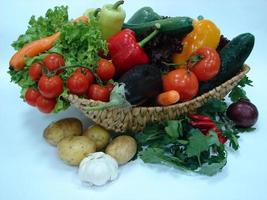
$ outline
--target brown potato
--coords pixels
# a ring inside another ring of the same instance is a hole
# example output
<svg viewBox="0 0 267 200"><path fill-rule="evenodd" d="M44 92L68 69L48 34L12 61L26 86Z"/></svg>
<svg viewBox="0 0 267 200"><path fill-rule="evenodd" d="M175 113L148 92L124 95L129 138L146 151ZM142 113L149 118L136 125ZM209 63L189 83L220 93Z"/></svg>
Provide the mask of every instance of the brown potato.
<svg viewBox="0 0 267 200"><path fill-rule="evenodd" d="M98 151L104 148L108 145L110 139L110 135L108 131L100 126L98 125L95 125L91 126L87 129L84 131L83 135L88 137L93 141L95 142L96 146L96 150Z"/></svg>
<svg viewBox="0 0 267 200"><path fill-rule="evenodd" d="M121 165L126 163L133 158L136 153L137 149L137 144L134 138L124 135L123 136L119 136L114 139L107 147L105 151L108 154L117 160L118 164L120 164Z"/></svg>
<svg viewBox="0 0 267 200"><path fill-rule="evenodd" d="M70 136L77 136L82 134L82 124L80 120L75 118L67 118L54 122L52 122L44 131L43 135L46 141L52 145L56 146L60 140L61 141L64 138Z"/></svg>
<svg viewBox="0 0 267 200"><path fill-rule="evenodd" d="M61 159L66 163L70 165L79 165L82 159L86 157L87 155L96 151L96 147L95 143L85 136L71 136L63 139L59 142L57 146L58 150L58 154Z"/></svg>

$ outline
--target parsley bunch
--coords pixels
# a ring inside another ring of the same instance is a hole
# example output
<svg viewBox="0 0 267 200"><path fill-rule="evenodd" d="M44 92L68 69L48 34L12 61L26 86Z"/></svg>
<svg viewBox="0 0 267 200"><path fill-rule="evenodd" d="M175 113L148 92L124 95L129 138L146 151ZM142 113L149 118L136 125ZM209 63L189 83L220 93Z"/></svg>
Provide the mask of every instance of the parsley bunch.
<svg viewBox="0 0 267 200"><path fill-rule="evenodd" d="M153 123L147 125L143 132L136 136L139 146L139 156L145 163L158 163L163 164L183 170L190 171L206 175L211 176L219 172L226 165L227 159L226 147L225 144L220 143L217 134L213 131L209 131L209 134L205 135L198 129L195 128L190 125L190 118L185 115L176 117L178 118L174 120L168 120L157 124ZM235 150L239 149L238 139L241 132L249 132L255 130L254 128L237 128L232 121L226 117L227 104L224 100L212 99L197 110L197 113L203 115L210 117L221 131L223 136L227 138L229 146ZM237 86L228 94L233 103L241 98L247 98L244 89L245 85L251 85L252 81L247 78L249 77L244 77Z"/></svg>

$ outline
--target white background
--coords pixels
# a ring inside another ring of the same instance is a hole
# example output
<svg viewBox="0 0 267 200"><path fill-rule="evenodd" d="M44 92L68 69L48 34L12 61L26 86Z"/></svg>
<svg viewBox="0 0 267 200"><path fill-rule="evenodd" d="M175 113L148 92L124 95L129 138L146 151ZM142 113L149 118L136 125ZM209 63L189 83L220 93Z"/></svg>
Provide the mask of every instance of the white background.
<svg viewBox="0 0 267 200"><path fill-rule="evenodd" d="M69 5L70 18L74 18L81 15L87 7L99 7L109 1L91 0L10 0L6 1L0 0L0 112L0 200L11 200L15 199L26 200L57 200L61 199L68 200L91 199L143 199L147 200L178 199L223 199L234 200L255 199L260 200L267 199L267 143L266 110L267 93L266 86L267 66L266 61L267 55L266 51L267 43L267 0L244 0L226 1L218 0L210 1L206 0L196 1L191 0L181 1L168 0L160 1L152 0L148 1L127 0L124 7L128 17L136 10L145 5L153 7L160 15L179 16L187 16L196 17L201 14L206 18L212 19L221 30L223 34L231 38L243 32L252 32L256 37L255 49L247 61L251 68L249 76L254 82L254 88L247 88L248 94L252 101L257 105L260 115L257 125L257 131L242 135L240 142L241 147L238 152L229 151L227 167L222 172L213 177L208 177L192 174L183 173L179 171L160 166L145 165L139 160L130 163L120 168L120 176L118 180L103 187L89 188L80 183L77 174L77 168L65 165L57 156L55 148L47 144L42 137L42 132L45 127L54 120L66 117L77 117L83 120L85 127L89 122L81 113L73 108L56 115L45 115L24 103L19 97L19 88L11 82L7 72L9 59L14 52L10 45L18 36L26 30L28 20L33 14L38 16L44 14L47 9L57 5Z"/></svg>

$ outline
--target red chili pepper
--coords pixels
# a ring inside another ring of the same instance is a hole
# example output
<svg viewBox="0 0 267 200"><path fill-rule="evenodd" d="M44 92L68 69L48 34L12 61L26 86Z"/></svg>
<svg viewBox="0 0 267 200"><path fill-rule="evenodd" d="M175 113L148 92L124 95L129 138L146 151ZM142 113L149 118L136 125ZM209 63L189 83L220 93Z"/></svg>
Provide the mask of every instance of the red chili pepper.
<svg viewBox="0 0 267 200"><path fill-rule="evenodd" d="M212 130L216 132L219 140L221 144L224 144L227 140L228 139L224 136L223 136L221 131L216 127L215 127L210 130Z"/></svg>
<svg viewBox="0 0 267 200"><path fill-rule="evenodd" d="M209 121L213 122L208 116L196 114L190 114L188 115L190 119L197 121Z"/></svg>
<svg viewBox="0 0 267 200"><path fill-rule="evenodd" d="M198 128L210 129L214 127L215 126L216 126L214 122L210 121L196 121L198 122L191 121L190 124L192 126Z"/></svg>
<svg viewBox="0 0 267 200"><path fill-rule="evenodd" d="M199 129L204 135L207 135L210 130L212 130L216 133L221 144L224 144L227 140L227 138L226 137L222 135L222 133L218 128L216 125L208 116L195 114L188 114L189 118L193 120L193 121L190 122L190 125L194 127Z"/></svg>
<svg viewBox="0 0 267 200"><path fill-rule="evenodd" d="M136 39L134 31L133 31L129 29L125 29L113 36L108 39L108 45L109 53L116 68L116 72L118 76L124 73L136 65L141 64L146 64L149 62L149 58L142 47L156 35L159 31L159 26L155 25L157 29L153 31L153 32L140 42L138 43Z"/></svg>

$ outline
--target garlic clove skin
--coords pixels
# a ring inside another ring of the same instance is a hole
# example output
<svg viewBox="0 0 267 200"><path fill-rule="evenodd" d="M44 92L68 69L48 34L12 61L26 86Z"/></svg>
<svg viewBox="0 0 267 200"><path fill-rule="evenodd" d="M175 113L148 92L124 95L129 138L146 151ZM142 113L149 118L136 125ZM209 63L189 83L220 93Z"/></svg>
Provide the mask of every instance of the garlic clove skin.
<svg viewBox="0 0 267 200"><path fill-rule="evenodd" d="M96 185L98 186L106 184L108 181L112 181L118 177L118 164L116 160L110 156L102 152L97 152L89 154L86 158L82 160L79 166L79 170L78 173L81 180L82 181L89 183L91 185Z"/></svg>

